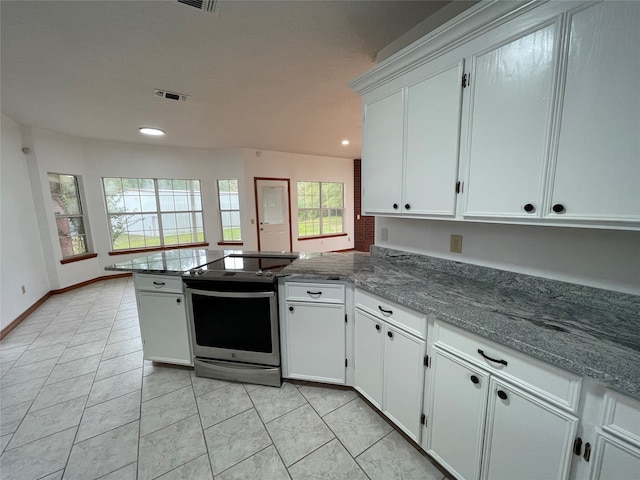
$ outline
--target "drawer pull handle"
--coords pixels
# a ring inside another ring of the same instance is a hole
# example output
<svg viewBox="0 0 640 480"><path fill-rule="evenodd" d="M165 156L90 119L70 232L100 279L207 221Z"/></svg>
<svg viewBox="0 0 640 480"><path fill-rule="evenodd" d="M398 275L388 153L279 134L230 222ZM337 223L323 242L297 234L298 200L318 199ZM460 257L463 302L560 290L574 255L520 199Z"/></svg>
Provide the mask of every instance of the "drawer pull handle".
<svg viewBox="0 0 640 480"><path fill-rule="evenodd" d="M498 397L503 400L506 400L507 398L507 393L502 390L498 390L497 393Z"/></svg>
<svg viewBox="0 0 640 480"><path fill-rule="evenodd" d="M495 359L488 356L484 353L482 349L478 349L477 351L480 355L486 359L495 363L502 364L506 366L507 366L508 362L502 359Z"/></svg>
<svg viewBox="0 0 640 480"><path fill-rule="evenodd" d="M379 323L378 325L377 323L375 327L377 331L379 331L381 327L380 327Z"/></svg>
<svg viewBox="0 0 640 480"><path fill-rule="evenodd" d="M380 306L378 307L379 309L382 313L390 315L394 313L393 312L392 310L386 310L384 309Z"/></svg>
<svg viewBox="0 0 640 480"><path fill-rule="evenodd" d="M161 282L153 281L153 284L157 286L164 286L165 284L165 282Z"/></svg>
<svg viewBox="0 0 640 480"><path fill-rule="evenodd" d="M473 384L478 384L479 382L479 380L477 376L473 375L471 375L470 379Z"/></svg>
<svg viewBox="0 0 640 480"><path fill-rule="evenodd" d="M320 296L322 293L322 291L320 291L314 292L310 291L305 292L309 295L314 296Z"/></svg>

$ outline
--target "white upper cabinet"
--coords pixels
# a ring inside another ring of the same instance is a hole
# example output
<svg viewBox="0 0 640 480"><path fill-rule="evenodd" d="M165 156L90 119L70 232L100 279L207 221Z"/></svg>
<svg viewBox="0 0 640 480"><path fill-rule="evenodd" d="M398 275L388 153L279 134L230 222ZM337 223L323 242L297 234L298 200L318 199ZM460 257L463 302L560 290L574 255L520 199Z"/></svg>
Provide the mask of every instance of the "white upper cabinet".
<svg viewBox="0 0 640 480"><path fill-rule="evenodd" d="M556 69L558 23L540 26L526 35L503 41L502 37L511 30L508 24L485 35L478 44L492 44L472 57L470 77L470 98L468 136L468 174L465 217L479 216L492 217L523 217L535 215L541 208L546 156L551 128L553 83Z"/></svg>
<svg viewBox="0 0 640 480"><path fill-rule="evenodd" d="M404 168L404 183L402 207L405 213L428 215L455 216L456 198L455 186L457 179L462 91L460 83L462 78L464 61L460 61L408 86L406 95L407 101L406 154Z"/></svg>
<svg viewBox="0 0 640 480"><path fill-rule="evenodd" d="M603 2L572 12L568 15L568 44L562 110L559 125L559 139L555 172L551 182L551 200L545 214L552 219L611 221L619 222L640 221L640 73L640 2Z"/></svg>
<svg viewBox="0 0 640 480"><path fill-rule="evenodd" d="M403 107L404 103L403 90L399 90L365 104L364 109L365 118L364 127L364 137L363 158L367 158L362 167L363 203L365 213L387 213L399 211L401 200L403 144Z"/></svg>
<svg viewBox="0 0 640 480"><path fill-rule="evenodd" d="M362 96L365 117L362 167L364 213L410 217L640 230L640 91L637 87L640 75L640 1L569 2L529 2L488 1L480 3L371 70L349 84Z"/></svg>

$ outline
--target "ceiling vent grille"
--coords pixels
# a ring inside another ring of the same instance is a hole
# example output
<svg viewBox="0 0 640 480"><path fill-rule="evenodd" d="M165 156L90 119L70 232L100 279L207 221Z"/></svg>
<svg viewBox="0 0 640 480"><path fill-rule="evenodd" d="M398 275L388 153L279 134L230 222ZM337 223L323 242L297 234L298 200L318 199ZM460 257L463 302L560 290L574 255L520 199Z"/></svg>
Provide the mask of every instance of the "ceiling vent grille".
<svg viewBox="0 0 640 480"><path fill-rule="evenodd" d="M201 10L214 15L217 16L220 10L220 5L223 0L177 0L178 2Z"/></svg>

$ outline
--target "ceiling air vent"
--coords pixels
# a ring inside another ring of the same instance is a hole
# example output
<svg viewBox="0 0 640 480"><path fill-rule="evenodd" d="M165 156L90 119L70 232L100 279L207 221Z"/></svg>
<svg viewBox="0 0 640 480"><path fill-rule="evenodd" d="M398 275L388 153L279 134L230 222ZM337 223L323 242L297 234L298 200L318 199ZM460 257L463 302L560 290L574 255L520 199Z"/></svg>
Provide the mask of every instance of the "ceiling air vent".
<svg viewBox="0 0 640 480"><path fill-rule="evenodd" d="M217 16L220 10L220 5L223 0L177 0L178 2L201 10L212 14Z"/></svg>
<svg viewBox="0 0 640 480"><path fill-rule="evenodd" d="M154 92L155 96L165 98L171 100L187 102L189 101L190 97L189 95L181 94L167 91L163 90L155 89Z"/></svg>

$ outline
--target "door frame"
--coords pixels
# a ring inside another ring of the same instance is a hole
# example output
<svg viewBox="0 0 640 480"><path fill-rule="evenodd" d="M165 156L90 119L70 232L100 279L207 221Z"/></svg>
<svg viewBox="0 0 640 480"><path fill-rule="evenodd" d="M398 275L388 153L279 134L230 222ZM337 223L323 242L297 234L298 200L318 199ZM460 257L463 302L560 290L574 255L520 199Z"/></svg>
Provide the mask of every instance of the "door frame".
<svg viewBox="0 0 640 480"><path fill-rule="evenodd" d="M290 182L289 178L256 177L255 177L254 178L254 197L255 201L256 223L257 242L258 250L259 252L261 250L260 239L260 224L259 215L258 194L257 181L283 181L287 182L288 209L289 223L289 251L292 251L292 226L291 203Z"/></svg>

